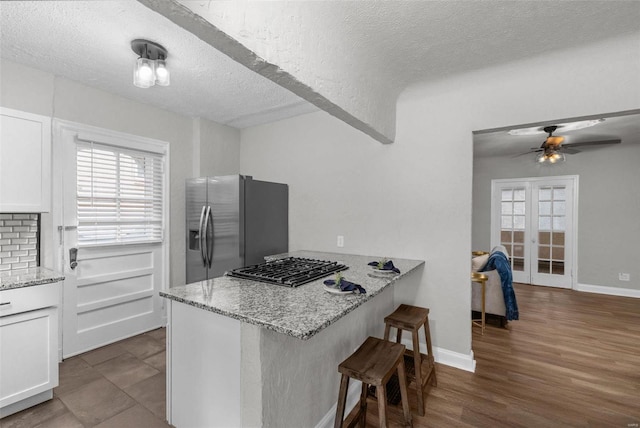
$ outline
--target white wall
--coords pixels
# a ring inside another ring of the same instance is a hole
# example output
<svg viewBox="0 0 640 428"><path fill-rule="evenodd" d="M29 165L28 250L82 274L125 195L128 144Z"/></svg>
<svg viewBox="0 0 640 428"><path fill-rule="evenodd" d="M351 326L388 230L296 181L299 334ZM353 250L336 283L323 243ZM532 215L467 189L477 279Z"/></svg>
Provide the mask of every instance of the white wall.
<svg viewBox="0 0 640 428"><path fill-rule="evenodd" d="M192 130L191 119L157 108L136 102L25 66L2 59L0 66L0 102L2 106L132 134L170 142L171 172L170 193L170 221L171 231L170 262L170 285L184 285L185 272L184 205L184 179L191 176L192 168ZM51 236L42 236L43 266L56 267L56 263L52 258L54 244ZM42 220L44 230L52 231L54 227L51 214L44 214ZM60 178L59 171L53 171L53 180Z"/></svg>
<svg viewBox="0 0 640 428"><path fill-rule="evenodd" d="M199 152L195 162L199 163L199 172L196 176L205 176L228 175L238 174L240 170L240 130L201 118L196 120L196 123L199 127Z"/></svg>
<svg viewBox="0 0 640 428"><path fill-rule="evenodd" d="M566 163L550 166L535 164L534 157L502 158L480 158L474 160L473 227L472 248L477 249L490 249L491 179L525 177L539 177L561 175L579 175L578 212L578 260L577 281L581 284L626 288L640 290L640 268L636 251L640 236L640 200L638 186L640 182L640 140L632 144L626 142L620 145L568 155ZM632 281L626 282L618 280L618 272L630 273Z"/></svg>
<svg viewBox="0 0 640 428"><path fill-rule="evenodd" d="M431 308L431 327L436 347L467 355L471 352L469 279L471 240L473 131L571 117L640 108L640 57L638 53L640 36L638 32L632 36L508 64L409 88L401 95L397 105L397 136L395 144L384 146L324 113L315 113L245 130L241 134L241 173L253 173L258 178L285 182L290 185L290 246L292 250L306 249L339 251L335 245L337 233L345 236L344 252L422 259L427 260L421 287L412 298L415 304Z"/></svg>

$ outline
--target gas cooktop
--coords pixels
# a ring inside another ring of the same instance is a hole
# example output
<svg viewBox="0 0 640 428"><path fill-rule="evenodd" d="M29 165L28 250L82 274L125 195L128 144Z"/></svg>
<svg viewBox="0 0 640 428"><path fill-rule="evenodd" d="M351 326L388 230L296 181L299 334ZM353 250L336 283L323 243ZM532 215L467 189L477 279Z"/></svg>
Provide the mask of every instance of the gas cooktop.
<svg viewBox="0 0 640 428"><path fill-rule="evenodd" d="M332 273L348 269L346 265L336 262L302 258L288 257L289 258L278 259L260 264L234 269L225 274L229 276L253 280L268 283L292 287L296 287L301 285L329 275Z"/></svg>

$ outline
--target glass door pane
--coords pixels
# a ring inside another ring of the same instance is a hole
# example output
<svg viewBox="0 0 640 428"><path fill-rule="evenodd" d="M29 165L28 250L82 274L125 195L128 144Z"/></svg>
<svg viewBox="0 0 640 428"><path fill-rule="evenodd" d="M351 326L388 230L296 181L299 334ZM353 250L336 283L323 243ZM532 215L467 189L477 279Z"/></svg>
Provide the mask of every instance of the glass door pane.
<svg viewBox="0 0 640 428"><path fill-rule="evenodd" d="M501 199L500 203L501 209L500 238L500 244L504 246L509 254L513 271L524 272L526 268L525 263L525 241L526 219L527 212L526 203L526 187L506 187L501 189Z"/></svg>
<svg viewBox="0 0 640 428"><path fill-rule="evenodd" d="M564 238L565 234L566 216L566 203L565 198L566 192L566 188L563 184L562 186L547 186L538 188L538 261L537 265L538 273L542 273L556 275L564 275L565 259L564 261L565 250L564 246L565 242Z"/></svg>

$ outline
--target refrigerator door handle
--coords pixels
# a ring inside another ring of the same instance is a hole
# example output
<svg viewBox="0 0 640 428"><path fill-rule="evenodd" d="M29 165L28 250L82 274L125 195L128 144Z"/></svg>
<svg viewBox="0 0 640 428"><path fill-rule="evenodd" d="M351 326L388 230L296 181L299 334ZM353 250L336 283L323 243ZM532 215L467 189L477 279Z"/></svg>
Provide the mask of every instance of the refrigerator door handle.
<svg viewBox="0 0 640 428"><path fill-rule="evenodd" d="M213 220L211 212L211 206L208 205L206 215L206 225L205 227L208 232L209 230L209 224L211 227L210 232L211 240L209 240L209 235L207 235L206 244L206 251L208 262L208 268L211 269L213 257L214 232L213 226Z"/></svg>
<svg viewBox="0 0 640 428"><path fill-rule="evenodd" d="M207 262L205 252L206 236L205 238L206 229L206 225L204 224L205 216L205 210L206 208L203 204L201 212L199 226L199 240L201 257L204 268L207 266Z"/></svg>

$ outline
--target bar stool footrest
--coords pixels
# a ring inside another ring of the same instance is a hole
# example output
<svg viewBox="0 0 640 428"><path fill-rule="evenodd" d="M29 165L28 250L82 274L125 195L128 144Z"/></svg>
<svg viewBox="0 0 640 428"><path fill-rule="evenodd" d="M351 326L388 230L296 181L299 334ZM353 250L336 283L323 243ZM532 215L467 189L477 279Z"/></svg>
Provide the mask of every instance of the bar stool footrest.
<svg viewBox="0 0 640 428"><path fill-rule="evenodd" d="M404 356L405 368L407 379L407 381L415 383L416 378L415 373L414 355L412 350L406 350ZM423 388L435 372L435 367L431 362L428 355L421 353L422 363L422 368L428 367L428 369L423 371L424 379L423 377L422 381Z"/></svg>

